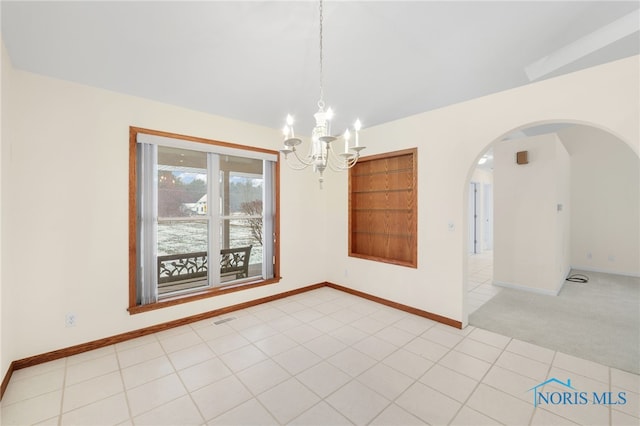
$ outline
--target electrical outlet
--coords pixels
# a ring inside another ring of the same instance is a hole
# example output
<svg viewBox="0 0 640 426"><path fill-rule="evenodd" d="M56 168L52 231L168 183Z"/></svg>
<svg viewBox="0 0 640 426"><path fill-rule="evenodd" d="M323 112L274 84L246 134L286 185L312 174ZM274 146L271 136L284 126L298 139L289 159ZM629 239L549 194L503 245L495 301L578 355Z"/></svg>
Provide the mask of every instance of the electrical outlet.
<svg viewBox="0 0 640 426"><path fill-rule="evenodd" d="M74 327L76 324L77 318L75 313L67 313L65 317L65 326L68 327Z"/></svg>

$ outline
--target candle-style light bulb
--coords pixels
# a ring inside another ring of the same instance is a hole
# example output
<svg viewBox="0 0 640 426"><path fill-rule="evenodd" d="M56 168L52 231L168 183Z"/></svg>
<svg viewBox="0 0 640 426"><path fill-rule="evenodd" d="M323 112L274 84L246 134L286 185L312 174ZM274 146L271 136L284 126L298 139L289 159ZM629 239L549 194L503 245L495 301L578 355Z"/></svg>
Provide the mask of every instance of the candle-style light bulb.
<svg viewBox="0 0 640 426"><path fill-rule="evenodd" d="M327 135L331 135L331 120L333 119L334 115L334 113L331 107L329 107L326 112L325 119L326 117L326 133Z"/></svg>
<svg viewBox="0 0 640 426"><path fill-rule="evenodd" d="M361 128L361 123L359 119L358 118L354 124L355 134L355 145L356 147L359 146L359 132Z"/></svg>
<svg viewBox="0 0 640 426"><path fill-rule="evenodd" d="M350 138L350 133L348 129L347 129L344 134L345 146L345 151L343 152L347 153L349 148L348 146Z"/></svg>
<svg viewBox="0 0 640 426"><path fill-rule="evenodd" d="M293 124L294 122L293 117L289 114L288 113L286 120L287 125L289 128L290 133L290 137L293 138L294 136Z"/></svg>

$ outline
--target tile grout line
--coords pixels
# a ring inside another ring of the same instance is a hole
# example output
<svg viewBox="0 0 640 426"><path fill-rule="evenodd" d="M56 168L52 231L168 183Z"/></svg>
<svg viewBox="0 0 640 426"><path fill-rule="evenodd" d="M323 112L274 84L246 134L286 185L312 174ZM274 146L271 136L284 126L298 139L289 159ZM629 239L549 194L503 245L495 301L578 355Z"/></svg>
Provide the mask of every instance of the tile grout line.
<svg viewBox="0 0 640 426"><path fill-rule="evenodd" d="M78 386L88 382L92 380L96 380L119 371L119 361L114 347L113 357L115 356L118 367L117 371L115 370L107 372L88 378L82 380L76 383L71 384L67 386L66 382L67 378L67 373L69 365L69 359L73 357L65 357L65 374L63 391L61 400L60 421L61 422L64 415L86 407L114 396L115 394L106 396L97 400L86 403L73 408L65 412L64 409L64 396L68 387ZM72 364L74 366L96 361L107 357L113 354L107 354Z"/></svg>
<svg viewBox="0 0 640 426"><path fill-rule="evenodd" d="M323 362L325 362L346 374L349 378L349 380L332 391L324 397L316 393L316 392L309 388L297 378L297 375L303 373L301 372L293 376L300 384L311 391L315 395L319 397L320 401L310 407L295 417L298 418L314 407L323 402L340 414L343 417L353 424L352 420L347 417L331 404L327 401L327 398L336 393L352 382L356 381L363 386L382 397L386 400L388 398L356 379L365 372L373 368L377 365L381 363L381 361L373 358L376 362L370 367L359 373L358 376L354 376L328 361L328 358L322 357L320 362L312 366L305 369L304 372ZM355 327L355 329L364 333L368 336L351 344L346 344L342 340L338 339L330 334L330 331L334 331L343 327L351 325L338 320L341 324L341 326L333 330L327 331L320 330L323 334L317 337L327 336L335 339L346 346L346 347L333 354L330 355L329 358L349 348L362 354L369 356L358 349L353 347L355 344L368 338L374 335ZM348 309L348 307L342 307L342 308L327 314L323 313L323 317L330 317L333 319L332 315L344 309ZM378 311L375 311L367 314L361 315L358 319L368 318ZM381 414L388 406L392 404L391 400L379 414L378 412L372 420ZM388 327L401 320L399 319L387 325ZM393 353L401 348L396 347L396 351L392 352ZM319 356L319 354L314 354Z"/></svg>
<svg viewBox="0 0 640 426"><path fill-rule="evenodd" d="M493 368L500 357L503 353L507 351L506 349L509 344L514 338L509 338L509 340L501 350L500 353L492 363L490 363L490 366L480 379L477 382L473 389L462 403L456 413L452 418L450 422L454 420L464 407L471 409L497 422L502 424L502 422L492 417L485 413L479 411L467 405L472 396L473 396L483 382L484 379ZM470 337L471 332L467 337L475 341L478 341ZM453 351L455 347L451 349Z"/></svg>
<svg viewBox="0 0 640 426"><path fill-rule="evenodd" d="M404 408L397 405L396 400L413 385L418 382L419 378L414 379L390 365L384 364L383 361L388 358L395 353L396 353L405 346L419 337L425 332L435 326L435 323L425 330L420 333L421 334L414 335L412 339L411 339L403 345L395 347L395 350L388 354L381 360L376 359L376 363L369 368L362 372L356 377L353 377L352 380L355 380L362 385L389 401L382 410L375 415L370 421L371 422L378 418L383 413L390 407L393 405L395 405L412 416L421 420L418 416L412 413L407 412ZM388 398L382 394L365 383L363 383L356 379L367 371L369 371L378 365L382 365L392 369L402 375L410 378L412 381L407 387L394 398ZM390 327L399 322L404 318L400 318L395 321L389 324L384 328ZM434 363L426 370L424 374L433 367ZM342 388L352 381L350 381L341 387ZM354 350L361 352L357 348L354 348ZM399 328L400 329L408 333L405 329ZM387 342L395 346L397 346L391 342ZM374 314L372 313L366 316L367 317ZM409 316L404 316L405 318ZM370 334L369 336L374 336ZM430 360L426 360L430 362Z"/></svg>
<svg viewBox="0 0 640 426"><path fill-rule="evenodd" d="M343 344L345 343L329 334L330 331L335 331L335 329L329 331L321 330L310 323L325 317L329 317L336 312L346 308L344 307L328 314L317 310L310 306L304 306L308 309L313 309L323 315L311 321L302 321L303 324L311 327L317 330L322 334L313 339L303 342L296 341L297 345L293 348L300 346L309 351L320 358L319 362L307 367L303 370L295 374L290 373L290 372L275 360L273 361L290 374L292 379L294 379L303 387L319 398L319 400L308 408L291 419L289 423L302 416L310 410L323 403L334 409L335 409L326 399L355 379L345 372L351 379L337 388L324 397L320 395L303 383L300 380L297 376L305 371L315 367L323 362L326 362L330 365L342 371L339 367L333 365L324 357L316 353L307 347L305 344L318 338L325 336L333 338ZM336 410L340 415L352 424L351 420L342 413ZM287 316L299 319L293 316L293 313L287 313L284 311ZM340 320L341 325L338 329L347 325ZM337 352L329 356L332 356L344 350L343 348ZM275 416L265 407L269 413L275 418ZM276 384L269 389L272 389L280 384ZM256 395L256 399L261 403L261 402ZM350 345L346 345L347 348L352 346ZM267 391L266 389L263 393Z"/></svg>
<svg viewBox="0 0 640 426"><path fill-rule="evenodd" d="M60 426L62 425L63 408L65 395L66 385L67 375L68 361L68 357L66 357L64 363L64 370L60 402L60 409L57 420L57 425Z"/></svg>
<svg viewBox="0 0 640 426"><path fill-rule="evenodd" d="M335 394L348 385L356 380L360 384L390 402L368 422L375 420L378 417L390 406L394 403L394 399L390 399L380 393L366 384L356 379L366 372L372 369L377 365L382 364L382 360L373 359L376 361L373 365L361 372L356 376L354 376L328 361L328 359L323 359L325 362L343 372L349 377L349 380L335 389L324 397L320 396L322 402L326 404L337 412L348 421L353 424L355 424L351 419L347 417L329 402L326 400L331 396ZM362 354L367 355L353 346L357 343L373 336L374 335L354 327L359 331L365 332L368 336L352 344L347 344L345 348L338 351L330 356L331 357L349 348ZM385 357L388 357L402 348L391 343L396 349ZM360 317L359 319L368 318L376 312L371 312ZM401 318L387 325L387 327L391 326L401 320ZM325 314L325 316L330 316L336 312L340 312L340 309L329 314ZM406 376L405 374L390 366L388 367L393 369ZM325 335L335 338L327 332L324 332ZM351 325L349 324L342 323L342 327ZM336 339L341 343L345 344L341 339ZM304 413L303 411L298 417L302 416ZM320 404L320 401L314 405L314 406ZM349 307L344 307L341 309L346 309ZM414 335L414 339L418 337Z"/></svg>
<svg viewBox="0 0 640 426"><path fill-rule="evenodd" d="M251 345L262 353L270 360L280 367L288 374L289 378L266 389L262 390L261 394L269 391L289 380L294 379L303 387L319 397L320 401L310 407L301 413L292 420L300 416L324 400L312 390L310 389L295 376L301 373L293 374L282 365L276 361L273 357L262 350L255 343L273 336L272 334L256 341L246 340L249 342L247 346ZM231 372L232 374L242 385L249 393L265 410L279 425L280 423L276 416L266 407L255 393L250 389L246 385L237 374L254 366L261 362L255 363L244 368L236 372L221 359L221 360ZM276 307L273 308L278 310L284 314L280 318L285 316L291 318L298 319L303 325L307 325L319 331L324 335L327 333L314 327L307 321L303 321L294 316L293 314L300 311L297 311L290 313ZM290 339L296 343L296 345L280 353L292 350L298 347L309 350L304 344L293 339ZM240 405L245 403L249 400L247 400L234 407L230 408L217 416L214 419L221 416ZM302 371L304 371L314 367L325 360L321 358L320 362L307 367ZM277 333L275 335L283 335L287 337L283 332L276 329ZM311 307L305 305L305 306L302 310L308 309ZM242 336L241 330L236 330L237 333ZM260 321L264 324L268 323L264 320Z"/></svg>
<svg viewBox="0 0 640 426"><path fill-rule="evenodd" d="M173 369L173 374L175 374L183 387L186 393L189 397L201 418L206 424L207 420L203 414L200 408L193 398L190 391L185 384L183 379L175 365L166 349L162 343L160 338L156 335L158 342L163 351L165 356ZM209 347L206 343L201 337L193 328L191 324L188 324L189 327L207 347ZM185 395L182 395L170 401L165 402L164 404L175 401L183 397ZM149 410L144 413L151 412L159 407L154 407ZM197 345L192 345L187 348L192 348ZM216 354L212 349L210 349L212 353ZM133 415L131 419L133 423L134 421ZM142 413L137 416L143 415ZM199 363L194 365L201 364Z"/></svg>
<svg viewBox="0 0 640 426"><path fill-rule="evenodd" d="M157 333L153 333L155 341L160 347L164 355L161 355L138 362L127 367L126 368L132 367L151 361L158 359L164 356L172 366L173 372L153 379L133 387L129 390L132 390L169 376L174 373L181 380L180 376L164 347L161 343L161 339L157 335ZM128 389L127 389L123 379L123 386L125 386L125 396L130 416L130 421L135 424L133 411L130 403ZM135 417L148 413L158 408L159 407L153 407L150 409L142 412L136 415ZM166 403L172 402L182 397L180 396L165 402ZM145 346L155 342L152 342L141 346ZM117 357L119 365L121 360ZM135 348L130 348L126 350L134 349ZM122 376L122 369L120 369L121 373Z"/></svg>
<svg viewBox="0 0 640 426"><path fill-rule="evenodd" d="M123 393L129 416L129 421L133 424L135 424L132 410L128 394L128 390L125 383L120 359L118 355L118 350L114 344L114 350L118 367L119 374L123 389Z"/></svg>

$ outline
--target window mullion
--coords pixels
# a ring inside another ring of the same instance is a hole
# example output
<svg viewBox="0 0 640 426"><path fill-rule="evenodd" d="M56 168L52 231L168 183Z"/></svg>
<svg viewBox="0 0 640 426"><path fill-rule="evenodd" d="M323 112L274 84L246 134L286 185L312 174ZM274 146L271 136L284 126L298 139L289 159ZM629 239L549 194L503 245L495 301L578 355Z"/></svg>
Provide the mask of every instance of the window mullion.
<svg viewBox="0 0 640 426"><path fill-rule="evenodd" d="M219 177L220 173L219 160L219 155L212 153L207 154L208 186L207 191L208 217L209 221L208 232L208 241L209 285L216 287L220 285L219 261L220 245L220 223L221 219L220 208L220 190Z"/></svg>

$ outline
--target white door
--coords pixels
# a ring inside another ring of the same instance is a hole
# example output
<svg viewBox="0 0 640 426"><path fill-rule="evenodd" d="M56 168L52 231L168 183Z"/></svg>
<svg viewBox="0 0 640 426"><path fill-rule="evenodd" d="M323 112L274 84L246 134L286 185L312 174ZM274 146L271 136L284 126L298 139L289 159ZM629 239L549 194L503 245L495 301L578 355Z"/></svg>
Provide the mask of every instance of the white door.
<svg viewBox="0 0 640 426"><path fill-rule="evenodd" d="M479 184L475 182L471 182L469 188L469 231L468 252L471 254L475 254L479 252L478 241L479 226L478 225L478 190Z"/></svg>
<svg viewBox="0 0 640 426"><path fill-rule="evenodd" d="M483 186L483 241L482 250L493 250L493 199L492 184L485 183Z"/></svg>

